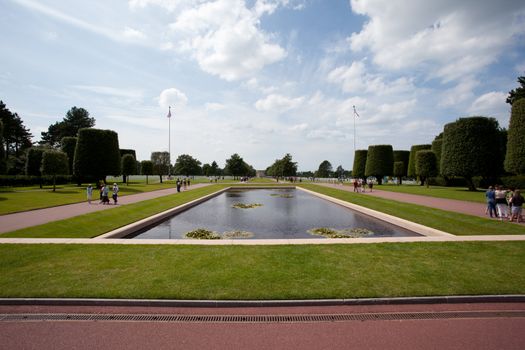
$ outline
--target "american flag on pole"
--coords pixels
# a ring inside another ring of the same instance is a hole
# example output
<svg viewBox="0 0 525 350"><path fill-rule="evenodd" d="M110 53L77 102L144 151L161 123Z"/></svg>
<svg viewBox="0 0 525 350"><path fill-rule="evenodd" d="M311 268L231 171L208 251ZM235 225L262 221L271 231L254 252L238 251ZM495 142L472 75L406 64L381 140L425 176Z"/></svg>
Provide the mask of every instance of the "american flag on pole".
<svg viewBox="0 0 525 350"><path fill-rule="evenodd" d="M353 107L354 115L358 117L360 117L356 110L355 104Z"/></svg>
<svg viewBox="0 0 525 350"><path fill-rule="evenodd" d="M169 111L167 115L167 118L171 118L171 106L169 106Z"/></svg>

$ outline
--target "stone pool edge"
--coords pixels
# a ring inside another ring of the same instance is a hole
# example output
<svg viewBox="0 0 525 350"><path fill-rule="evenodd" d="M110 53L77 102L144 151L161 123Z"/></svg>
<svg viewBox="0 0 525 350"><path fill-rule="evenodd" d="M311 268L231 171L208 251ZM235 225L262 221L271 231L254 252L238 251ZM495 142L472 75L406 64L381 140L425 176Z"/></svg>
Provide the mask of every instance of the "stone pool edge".
<svg viewBox="0 0 525 350"><path fill-rule="evenodd" d="M300 187L295 188L306 192L310 194L355 211L380 220L403 228L409 230L426 237L457 237L455 235L407 220L364 207L348 202L326 195Z"/></svg>

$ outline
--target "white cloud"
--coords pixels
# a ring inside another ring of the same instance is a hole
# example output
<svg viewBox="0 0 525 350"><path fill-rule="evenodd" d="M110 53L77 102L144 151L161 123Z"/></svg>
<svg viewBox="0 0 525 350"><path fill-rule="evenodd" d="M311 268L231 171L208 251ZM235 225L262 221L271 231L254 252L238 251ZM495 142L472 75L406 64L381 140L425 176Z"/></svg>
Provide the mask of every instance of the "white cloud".
<svg viewBox="0 0 525 350"><path fill-rule="evenodd" d="M398 78L391 81L385 81L382 75L368 73L364 61L355 61L349 66L341 66L330 71L327 78L329 82L340 84L343 91L346 92L368 92L377 95L382 95L405 92L415 89L414 88L412 80L405 77Z"/></svg>
<svg viewBox="0 0 525 350"><path fill-rule="evenodd" d="M291 98L284 96L276 94L269 94L266 98L258 100L255 104L256 109L260 111L264 111L283 112L299 107L304 101L304 97Z"/></svg>
<svg viewBox="0 0 525 350"><path fill-rule="evenodd" d="M307 129L308 129L309 125L306 123L300 123L302 124L297 124L290 127L289 129L292 131L303 131Z"/></svg>
<svg viewBox="0 0 525 350"><path fill-rule="evenodd" d="M206 103L205 105L205 109L208 111L218 111L223 110L227 107L225 105L218 103Z"/></svg>
<svg viewBox="0 0 525 350"><path fill-rule="evenodd" d="M514 36L525 32L523 17L525 10L525 3L515 0L489 1L481 2L474 0L457 1L453 0L408 0L404 1L374 0L367 1L351 0L352 11L370 18L359 33L354 33L348 40L353 51L369 50L373 55L373 62L383 68L394 70L419 67L427 69L429 76L439 77L445 82L457 79L467 74L472 74L496 61L506 47L512 44Z"/></svg>
<svg viewBox="0 0 525 350"><path fill-rule="evenodd" d="M286 56L285 50L277 44L271 42L271 36L260 29L259 22L260 13L255 10L251 10L246 7L243 1L237 0L217 0L217 1L205 3L193 8L186 9L179 15L174 23L170 26L176 36L182 37L180 45L183 51L189 52L197 61L202 70L226 80L231 81L251 76L265 66L277 62Z"/></svg>
<svg viewBox="0 0 525 350"><path fill-rule="evenodd" d="M122 35L126 38L132 40L142 40L146 39L146 35L142 32L138 30L128 27L127 27L123 30Z"/></svg>
<svg viewBox="0 0 525 350"><path fill-rule="evenodd" d="M159 105L164 109L168 109L169 105L173 108L181 108L185 106L188 100L184 93L175 88L169 88L162 91L158 99L159 101Z"/></svg>
<svg viewBox="0 0 525 350"><path fill-rule="evenodd" d="M117 88L108 86L88 85L71 85L72 88L90 92L101 95L129 98L132 99L142 99L143 95L143 91L138 89L133 89L127 88L129 89Z"/></svg>
<svg viewBox="0 0 525 350"><path fill-rule="evenodd" d="M479 115L484 116L493 117L497 118L501 126L507 126L510 114L510 105L507 104L506 101L508 94L503 92L492 91L484 94L480 96L475 100L471 104L467 111L471 115Z"/></svg>
<svg viewBox="0 0 525 350"><path fill-rule="evenodd" d="M442 94L441 100L439 103L440 106L445 107L454 106L474 97L473 89L479 85L478 81L471 78L466 78L458 83L455 87L445 90Z"/></svg>

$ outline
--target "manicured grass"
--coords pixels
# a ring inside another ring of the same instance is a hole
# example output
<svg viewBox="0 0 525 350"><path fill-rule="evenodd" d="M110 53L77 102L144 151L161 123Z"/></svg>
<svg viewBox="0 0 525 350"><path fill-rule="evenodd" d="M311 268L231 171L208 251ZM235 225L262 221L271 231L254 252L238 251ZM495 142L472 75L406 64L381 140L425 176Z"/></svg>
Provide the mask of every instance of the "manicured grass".
<svg viewBox="0 0 525 350"><path fill-rule="evenodd" d="M95 237L104 233L163 211L217 191L227 186L223 185L211 185L205 187L136 203L122 206L103 211L95 212L67 219L27 228L2 234L0 234L0 238L16 237L35 238L90 238Z"/></svg>
<svg viewBox="0 0 525 350"><path fill-rule="evenodd" d="M0 297L119 298L196 299L224 299L237 300L355 298L454 295L525 294L525 242L469 242L465 243L398 243L351 245L251 246L210 246L40 245L0 245Z"/></svg>
<svg viewBox="0 0 525 350"><path fill-rule="evenodd" d="M485 190L470 191L466 188L454 187L450 187L430 186L428 189L426 186L408 185L399 185L387 184L385 185L377 185L373 188L386 191L397 192L420 195L441 198L475 202L482 203L486 203L485 194Z"/></svg>
<svg viewBox="0 0 525 350"><path fill-rule="evenodd" d="M5 214L36 209L75 203L86 201L86 190L87 184L80 186L72 185L62 185L57 187L56 192L52 192L52 186L45 186L42 190L37 186L33 187L15 188L4 188L0 189L0 215ZM147 192L174 187L173 181L161 183L154 183L146 185L145 182L131 182L127 185L122 183L118 184L120 189L119 194L121 196L138 193ZM98 191L94 188L93 197L96 201L98 197Z"/></svg>
<svg viewBox="0 0 525 350"><path fill-rule="evenodd" d="M271 178L264 178L257 177L249 179L250 184L251 183L267 183L278 184L278 182Z"/></svg>
<svg viewBox="0 0 525 350"><path fill-rule="evenodd" d="M478 217L437 209L375 197L365 195L316 185L300 185L305 188L349 202L405 219L411 221L457 235L492 235L515 234L525 234L525 226Z"/></svg>

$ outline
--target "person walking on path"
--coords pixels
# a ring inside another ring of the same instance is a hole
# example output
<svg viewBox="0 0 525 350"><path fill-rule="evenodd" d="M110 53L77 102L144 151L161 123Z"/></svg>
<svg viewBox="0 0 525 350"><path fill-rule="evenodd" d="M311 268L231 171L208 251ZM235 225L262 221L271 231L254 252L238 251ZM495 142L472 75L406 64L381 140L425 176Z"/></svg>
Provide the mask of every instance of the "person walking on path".
<svg viewBox="0 0 525 350"><path fill-rule="evenodd" d="M518 190L515 190L513 195L510 200L511 208L511 214L510 221L516 220L517 223L521 222L521 218L522 206L524 202L524 197L520 194L520 190L516 189Z"/></svg>
<svg viewBox="0 0 525 350"><path fill-rule="evenodd" d="M500 186L498 186L495 192L495 197L497 210L500 221L504 220L503 219L508 217L507 213L508 211L508 205L506 197L506 191Z"/></svg>
<svg viewBox="0 0 525 350"><path fill-rule="evenodd" d="M114 203L114 205L117 205L118 200L118 196L119 188L117 184L118 183L114 183L112 189L112 196Z"/></svg>
<svg viewBox="0 0 525 350"><path fill-rule="evenodd" d="M102 205L109 204L109 197L108 199L109 193L109 186L105 184L102 190Z"/></svg>
<svg viewBox="0 0 525 350"><path fill-rule="evenodd" d="M93 188L91 184L88 184L86 191L87 196L87 200L90 205L91 203L93 191Z"/></svg>
<svg viewBox="0 0 525 350"><path fill-rule="evenodd" d="M180 192L181 184L181 180L179 179L177 179L176 184L177 192Z"/></svg>
<svg viewBox="0 0 525 350"><path fill-rule="evenodd" d="M496 200L494 188L490 185L489 187L485 194L487 202L487 208L486 210L492 219L494 213L494 217L498 217L496 210Z"/></svg>

